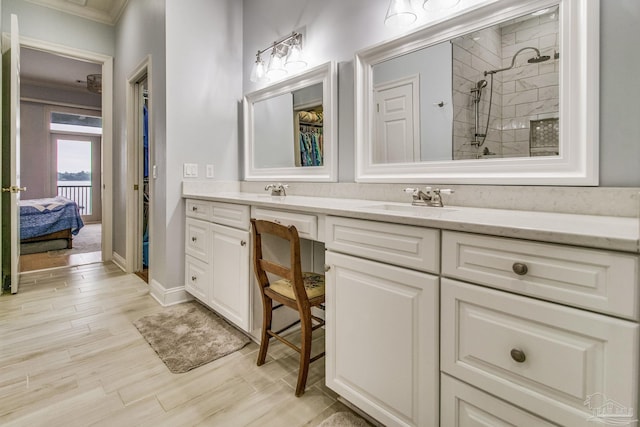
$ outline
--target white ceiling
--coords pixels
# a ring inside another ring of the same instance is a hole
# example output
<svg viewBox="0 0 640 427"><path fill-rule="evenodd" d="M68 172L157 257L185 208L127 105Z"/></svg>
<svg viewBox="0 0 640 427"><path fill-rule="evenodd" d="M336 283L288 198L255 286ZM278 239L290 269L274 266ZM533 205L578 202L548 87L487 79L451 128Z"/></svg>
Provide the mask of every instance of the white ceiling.
<svg viewBox="0 0 640 427"><path fill-rule="evenodd" d="M122 13L128 1L129 0L26 0L26 1L85 18L110 25L115 25Z"/></svg>
<svg viewBox="0 0 640 427"><path fill-rule="evenodd" d="M101 65L97 64L80 61L44 52L26 48L21 48L20 53L20 75L21 83L39 86L60 88L71 90L86 91L86 76L89 74L97 74L101 73Z"/></svg>
<svg viewBox="0 0 640 427"><path fill-rule="evenodd" d="M71 90L86 91L86 75L91 74L101 73L101 65L89 63L27 48L21 48L21 83L39 86L60 88ZM64 12L109 25L115 25L129 0L25 0L32 3Z"/></svg>

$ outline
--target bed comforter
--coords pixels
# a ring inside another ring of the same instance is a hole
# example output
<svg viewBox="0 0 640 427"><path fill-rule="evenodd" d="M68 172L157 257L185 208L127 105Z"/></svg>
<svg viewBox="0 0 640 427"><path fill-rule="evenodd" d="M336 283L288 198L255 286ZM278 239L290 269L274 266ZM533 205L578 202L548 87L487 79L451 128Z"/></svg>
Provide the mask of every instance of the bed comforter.
<svg viewBox="0 0 640 427"><path fill-rule="evenodd" d="M52 198L25 200L20 200L20 240L37 237L60 231L67 229L71 229L72 234L75 236L84 225L77 204L71 200L61 196Z"/></svg>

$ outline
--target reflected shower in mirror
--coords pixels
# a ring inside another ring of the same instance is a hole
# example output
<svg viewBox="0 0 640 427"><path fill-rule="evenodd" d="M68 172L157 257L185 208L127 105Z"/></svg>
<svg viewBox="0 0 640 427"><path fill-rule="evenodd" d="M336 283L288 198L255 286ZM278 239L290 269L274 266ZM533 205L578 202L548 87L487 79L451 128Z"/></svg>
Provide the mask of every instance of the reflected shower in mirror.
<svg viewBox="0 0 640 427"><path fill-rule="evenodd" d="M557 5L402 55L372 65L373 113L371 159L372 164L391 164L507 157L558 156L559 151L559 10Z"/></svg>

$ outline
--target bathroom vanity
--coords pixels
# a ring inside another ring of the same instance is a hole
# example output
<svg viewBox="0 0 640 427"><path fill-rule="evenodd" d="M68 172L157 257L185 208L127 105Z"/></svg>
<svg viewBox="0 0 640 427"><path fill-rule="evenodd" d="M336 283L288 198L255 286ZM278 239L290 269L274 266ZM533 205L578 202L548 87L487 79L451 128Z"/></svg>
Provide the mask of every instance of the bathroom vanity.
<svg viewBox="0 0 640 427"><path fill-rule="evenodd" d="M255 216L296 225L305 239L325 243L324 265L327 276L326 305L326 385L386 426L452 426L480 420L485 425L508 423L519 425L588 425L602 416L634 421L638 406L640 308L638 302L640 247L638 219L459 207L430 208L382 201L204 191L195 187L182 190L186 201L186 288L191 294L257 338L252 312L254 280L250 266L249 216Z"/></svg>

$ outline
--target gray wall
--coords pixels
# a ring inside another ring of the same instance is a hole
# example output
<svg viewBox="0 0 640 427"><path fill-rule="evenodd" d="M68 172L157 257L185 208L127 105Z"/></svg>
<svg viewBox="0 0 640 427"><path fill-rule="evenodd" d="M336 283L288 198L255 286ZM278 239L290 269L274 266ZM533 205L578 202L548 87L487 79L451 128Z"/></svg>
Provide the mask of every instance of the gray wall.
<svg viewBox="0 0 640 427"><path fill-rule="evenodd" d="M183 162L199 164L199 178L204 178L205 164L213 164L215 180L235 180L239 177L238 110L242 96L242 3L236 0L190 0L186 8L184 1L166 1L166 83L167 87L166 162L163 173L166 173L166 223L166 259L167 269L163 284L166 288L184 285L184 202L181 196Z"/></svg>
<svg viewBox="0 0 640 427"><path fill-rule="evenodd" d="M167 273L167 263L166 188L168 179L178 179L167 173L166 122L165 21L165 2L156 0L135 0L129 2L115 29L114 91L113 192L113 251L123 257L132 256L126 253L126 185L127 164L126 141L126 93L130 76L148 55L151 55L151 85L149 89L151 105L150 120L152 131L150 164L158 165L158 178L154 181L150 209L153 222L150 237L150 255L152 262L152 278L163 283Z"/></svg>
<svg viewBox="0 0 640 427"><path fill-rule="evenodd" d="M114 52L114 27L92 21L44 7L22 0L2 0L2 28L10 29L10 15L14 14L18 15L20 35L55 43L60 45L72 47L88 51L112 56Z"/></svg>
<svg viewBox="0 0 640 427"><path fill-rule="evenodd" d="M305 32L305 48L314 66L332 59L340 64L339 71L339 178L341 182L353 181L353 110L348 110L353 104L353 75L342 75L342 71L353 70L352 60L355 52L413 29L392 29L385 27L383 22L388 4L388 0L326 0L322 2L303 2L296 0L244 0L243 33L244 82L243 89L246 94L265 85L250 82L249 77L255 52L294 30L303 28ZM640 117L640 85L635 83L640 72L640 56L632 54L636 41L640 39L640 3L636 0L601 0L600 131L600 186L640 186L640 148L638 132L638 121ZM427 22L422 11L421 16L414 28ZM462 0L461 5L479 1Z"/></svg>

